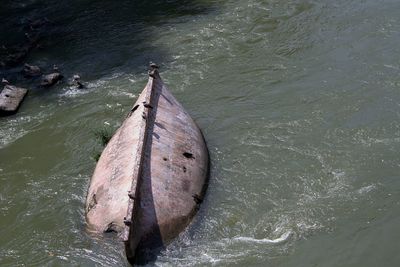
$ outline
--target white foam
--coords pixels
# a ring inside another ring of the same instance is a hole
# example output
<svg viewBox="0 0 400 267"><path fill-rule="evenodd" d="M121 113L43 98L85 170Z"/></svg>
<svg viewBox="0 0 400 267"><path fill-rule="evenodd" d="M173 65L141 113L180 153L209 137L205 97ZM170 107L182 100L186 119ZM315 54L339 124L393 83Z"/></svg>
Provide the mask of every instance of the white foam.
<svg viewBox="0 0 400 267"><path fill-rule="evenodd" d="M86 89L79 89L72 87L71 86L68 90L61 94L62 97L75 97L81 95L86 94L90 91Z"/></svg>
<svg viewBox="0 0 400 267"><path fill-rule="evenodd" d="M250 237L236 237L232 239L235 241L244 242L248 243L265 244L279 244L285 242L289 239L292 234L292 232L291 231L287 231L279 237L275 239L270 239L266 238L262 239L257 239Z"/></svg>
<svg viewBox="0 0 400 267"><path fill-rule="evenodd" d="M370 192L376 189L376 185L374 184L370 184L372 185L365 186L357 190L358 193L361 194L365 194Z"/></svg>

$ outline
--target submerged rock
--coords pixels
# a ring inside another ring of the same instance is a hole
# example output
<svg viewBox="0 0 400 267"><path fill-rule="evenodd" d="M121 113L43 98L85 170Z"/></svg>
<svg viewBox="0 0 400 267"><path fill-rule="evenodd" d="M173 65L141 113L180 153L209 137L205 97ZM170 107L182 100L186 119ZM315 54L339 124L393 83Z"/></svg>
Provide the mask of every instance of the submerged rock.
<svg viewBox="0 0 400 267"><path fill-rule="evenodd" d="M20 49L22 50L14 51L6 54L8 55L4 56L3 60L0 61L0 65L3 67L12 67L17 65L27 57L29 51L25 49Z"/></svg>
<svg viewBox="0 0 400 267"><path fill-rule="evenodd" d="M38 45L39 40L39 36L37 35L32 35L26 34L26 35L28 42L25 43L21 45L17 45L10 48L3 46L2 47L0 53L0 67L13 67L19 64L27 57L31 50L37 47Z"/></svg>
<svg viewBox="0 0 400 267"><path fill-rule="evenodd" d="M79 80L81 79L79 75L75 74L74 76L73 74L72 82L70 84L71 86L75 86L79 89L81 89L85 88L85 85Z"/></svg>
<svg viewBox="0 0 400 267"><path fill-rule="evenodd" d="M28 91L27 89L14 86L7 84L3 89L0 94L0 116L5 116L10 115L16 113L21 103L26 95Z"/></svg>
<svg viewBox="0 0 400 267"><path fill-rule="evenodd" d="M53 67L54 72L50 74L44 75L43 74L42 80L40 85L44 87L49 87L55 84L63 78L63 77L59 71L58 67L56 66Z"/></svg>
<svg viewBox="0 0 400 267"><path fill-rule="evenodd" d="M33 77L40 76L42 74L41 70L38 66L30 65L26 63L23 68L22 72L25 77Z"/></svg>
<svg viewBox="0 0 400 267"><path fill-rule="evenodd" d="M34 31L37 30L50 23L50 21L46 18L40 18L35 20L29 19L28 18L27 23L24 28L28 30Z"/></svg>
<svg viewBox="0 0 400 267"><path fill-rule="evenodd" d="M49 74L43 76L42 79L41 83L40 85L44 87L49 87L55 84L64 77L59 73L57 72Z"/></svg>

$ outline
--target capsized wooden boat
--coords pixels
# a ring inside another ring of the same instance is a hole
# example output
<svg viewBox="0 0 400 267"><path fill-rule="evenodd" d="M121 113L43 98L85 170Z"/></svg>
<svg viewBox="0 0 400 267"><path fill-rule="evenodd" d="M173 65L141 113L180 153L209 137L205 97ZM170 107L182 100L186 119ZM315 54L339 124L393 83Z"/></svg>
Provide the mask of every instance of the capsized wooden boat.
<svg viewBox="0 0 400 267"><path fill-rule="evenodd" d="M96 232L115 232L119 233L125 245L126 256L131 263L146 262L154 259L157 249L162 248L182 231L190 222L196 212L205 192L209 170L209 156L205 141L201 132L196 124L167 88L160 77L156 65L151 65L148 83L139 97L122 125L116 132L104 150L98 162L91 181L86 203L86 217L89 230Z"/></svg>

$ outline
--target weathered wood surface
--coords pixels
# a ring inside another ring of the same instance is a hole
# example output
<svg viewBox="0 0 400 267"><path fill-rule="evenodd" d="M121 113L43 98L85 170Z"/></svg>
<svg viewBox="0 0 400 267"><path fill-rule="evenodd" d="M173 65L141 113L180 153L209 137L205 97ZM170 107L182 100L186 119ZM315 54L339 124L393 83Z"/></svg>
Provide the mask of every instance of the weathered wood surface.
<svg viewBox="0 0 400 267"><path fill-rule="evenodd" d="M10 85L5 85L3 89L0 94L0 116L4 116L9 115L16 113L21 103L26 95L28 91L27 89L14 86Z"/></svg>
<svg viewBox="0 0 400 267"><path fill-rule="evenodd" d="M86 206L88 229L97 232L107 232L114 231L120 233L125 243L126 253L129 261L134 262L144 255L151 257L147 250L162 247L179 234L190 222L196 211L205 191L208 174L209 162L208 151L202 134L195 123L162 82L157 70L153 69L147 85L139 97L127 118L112 138L100 157L90 184Z"/></svg>

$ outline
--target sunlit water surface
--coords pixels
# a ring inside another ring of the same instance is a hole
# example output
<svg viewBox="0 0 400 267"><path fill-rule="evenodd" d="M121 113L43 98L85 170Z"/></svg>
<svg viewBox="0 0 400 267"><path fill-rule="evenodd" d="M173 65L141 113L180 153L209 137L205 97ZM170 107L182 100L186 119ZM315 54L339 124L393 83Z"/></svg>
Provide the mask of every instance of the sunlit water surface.
<svg viewBox="0 0 400 267"><path fill-rule="evenodd" d="M17 115L0 119L0 266L128 266L121 244L115 237L94 238L85 231L84 204L89 181L95 165L93 157L101 148L93 132L104 127L116 129L145 84L147 63L151 60L161 64L161 75L179 101L183 104L203 130L211 153L212 165L210 183L206 198L192 225L159 255L155 266L399 266L400 258L400 156L400 2L396 0L330 0L171 1L16 1L6 0L0 10L0 38L3 45L24 41L22 25L28 18L46 17L52 22L41 32L43 48L34 50L25 61L41 66L47 72L55 63L67 78L78 72L88 87L83 90L74 89L65 82L50 89L36 88L38 80L26 80L19 73L21 66L2 70L1 74L12 82L32 89Z"/></svg>

